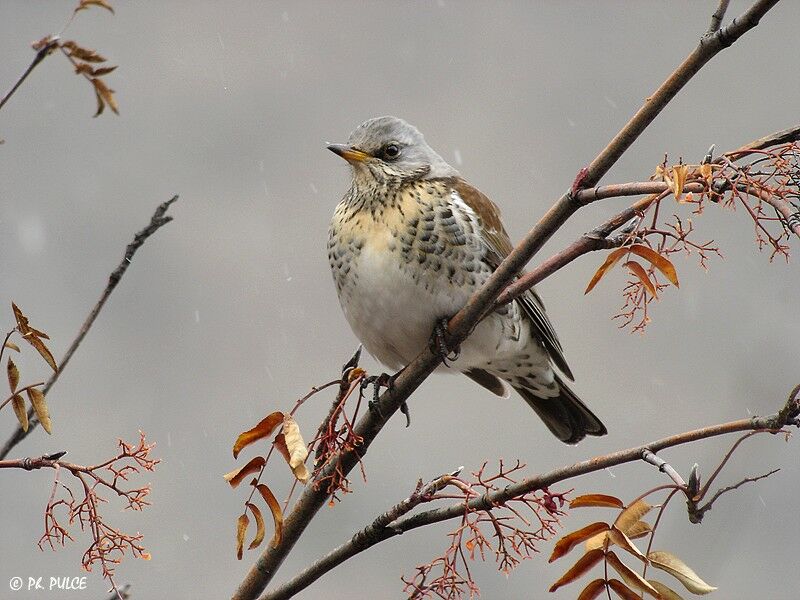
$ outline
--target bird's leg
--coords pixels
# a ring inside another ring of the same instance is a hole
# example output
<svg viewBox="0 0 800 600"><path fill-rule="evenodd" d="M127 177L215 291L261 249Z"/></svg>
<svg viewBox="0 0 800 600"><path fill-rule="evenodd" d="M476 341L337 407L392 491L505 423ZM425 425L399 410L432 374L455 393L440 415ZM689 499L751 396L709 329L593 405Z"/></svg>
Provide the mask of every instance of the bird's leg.
<svg viewBox="0 0 800 600"><path fill-rule="evenodd" d="M445 317L438 321L435 326L430 342L430 346L432 351L440 356L444 365L449 367L448 361L453 361L457 360L460 354L460 347L458 346L452 349L448 346L446 339L449 319Z"/></svg>
<svg viewBox="0 0 800 600"><path fill-rule="evenodd" d="M393 375L385 373L364 378L361 383L361 390L363 391L371 385L373 386L373 398L368 402L368 406L371 411L376 411L381 418L383 418L377 403L380 395L380 388L383 387L389 390L393 389L395 380L405 369L405 367ZM407 404L404 400L400 407L401 412L406 416L406 427L410 426L410 412Z"/></svg>

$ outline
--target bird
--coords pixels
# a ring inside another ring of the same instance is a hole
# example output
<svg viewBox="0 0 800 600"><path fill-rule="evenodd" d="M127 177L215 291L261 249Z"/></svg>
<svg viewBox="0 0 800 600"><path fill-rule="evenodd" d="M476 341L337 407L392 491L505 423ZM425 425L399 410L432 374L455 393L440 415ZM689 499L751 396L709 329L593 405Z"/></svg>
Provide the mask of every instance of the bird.
<svg viewBox="0 0 800 600"><path fill-rule="evenodd" d="M502 222L499 208L428 145L419 130L402 119L388 115L366 120L351 133L346 144L330 144L326 147L349 163L352 176L350 188L336 207L329 227L328 256L340 305L352 330L372 356L390 369L402 369L424 349L436 328L463 307L469 297L484 283L513 248ZM564 379L574 380L558 338L537 292L532 288L511 302L499 307L478 324L446 366L460 372L498 396L508 396L507 385L516 390L560 441L574 445L587 435L600 436L608 433L604 425L569 387Z"/></svg>

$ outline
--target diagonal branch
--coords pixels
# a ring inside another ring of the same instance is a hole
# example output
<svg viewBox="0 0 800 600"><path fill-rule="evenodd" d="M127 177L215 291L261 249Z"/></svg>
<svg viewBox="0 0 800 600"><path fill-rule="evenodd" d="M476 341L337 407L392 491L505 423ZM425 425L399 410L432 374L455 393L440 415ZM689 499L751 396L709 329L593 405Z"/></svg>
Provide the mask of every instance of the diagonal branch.
<svg viewBox="0 0 800 600"><path fill-rule="evenodd" d="M730 0L719 0L719 5L712 15L709 27L706 33L707 36L713 34L720 29L722 21L729 6Z"/></svg>
<svg viewBox="0 0 800 600"><path fill-rule="evenodd" d="M758 24L759 20L780 0L758 0L738 18L712 35L703 37L697 47L655 92L607 146L579 176L572 188L593 187L600 180L675 96L707 62ZM555 203L503 262L485 284L449 322L448 347L457 347L469 334L501 292L516 276L543 245L580 207L569 190ZM357 464L387 421L441 362L441 358L426 348L398 375L393 387L382 394L374 411L370 411L357 423L356 432L363 440L363 445L356 450L344 454L325 469L319 476L328 476L337 468L346 474ZM312 485L307 487L284 522L282 543L276 548L267 548L256 561L233 596L234 600L252 600L265 589L311 520L327 499L324 491Z"/></svg>
<svg viewBox="0 0 800 600"><path fill-rule="evenodd" d="M57 37L49 39L45 38L43 46L39 49L30 65L17 81L11 89L0 101L0 108L1 110L11 97L23 83L37 65L43 61L47 56L53 52L58 45L59 41Z"/></svg>
<svg viewBox="0 0 800 600"><path fill-rule="evenodd" d="M165 215L168 209L178 198L177 194L169 200L159 205L153 215L149 224L143 229L134 235L134 239L127 247L122 260L115 270L110 274L108 283L100 298L89 314L78 333L59 364L59 369L50 377L42 391L46 395L57 380L90 329L106 302L128 268L136 251L143 245L145 241L161 227L172 220L171 216ZM13 448L35 429L39 422L35 417L33 409L28 410L29 427L27 433L19 426L0 450L0 459L5 458Z"/></svg>
<svg viewBox="0 0 800 600"><path fill-rule="evenodd" d="M377 528L372 525L355 534L346 542L311 564L288 582L262 596L259 600L285 600L304 589L323 575L348 559L381 542L414 529L451 519L463 517L465 511L488 511L526 493L538 490L544 490L557 483L590 473L627 463L635 462L644 459L659 467L666 463L655 457L655 453L661 450L709 438L741 431L769 431L776 432L786 425L798 425L796 420L800 407L800 400L795 389L780 412L769 416L749 418L702 428L671 436L637 447L619 451L564 467L511 484L494 492L481 495L467 502L430 510L386 523L384 527ZM734 489L746 483L766 477L771 473L755 478L749 478L730 488ZM723 489L715 495L711 502L728 489Z"/></svg>

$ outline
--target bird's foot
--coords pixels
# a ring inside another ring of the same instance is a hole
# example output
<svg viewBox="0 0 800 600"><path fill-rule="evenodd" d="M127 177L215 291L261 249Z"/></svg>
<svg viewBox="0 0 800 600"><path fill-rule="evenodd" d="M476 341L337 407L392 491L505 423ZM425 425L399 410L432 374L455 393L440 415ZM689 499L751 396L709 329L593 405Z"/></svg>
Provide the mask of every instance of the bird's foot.
<svg viewBox="0 0 800 600"><path fill-rule="evenodd" d="M370 376L363 379L361 383L361 391L366 390L369 386L373 386L373 394L372 398L368 403L369 410L374 412L382 419L384 418L380 410L378 402L381 387L392 390L396 379L402 372L402 370L392 375L385 373L375 376ZM400 407L401 412L406 416L406 427L410 427L410 411L406 402L404 400Z"/></svg>
<svg viewBox="0 0 800 600"><path fill-rule="evenodd" d="M452 362L458 359L460 354L460 347L450 348L447 343L448 327L449 318L443 318L437 322L430 340L431 350L440 356L444 365L450 367L448 361Z"/></svg>

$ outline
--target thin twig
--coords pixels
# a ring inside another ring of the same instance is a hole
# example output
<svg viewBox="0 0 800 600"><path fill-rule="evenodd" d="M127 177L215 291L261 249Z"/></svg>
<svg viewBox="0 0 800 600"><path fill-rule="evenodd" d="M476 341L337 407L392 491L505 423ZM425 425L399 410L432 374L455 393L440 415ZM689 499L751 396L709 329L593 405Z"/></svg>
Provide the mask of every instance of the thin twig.
<svg viewBox="0 0 800 600"><path fill-rule="evenodd" d="M14 85L10 91L0 100L0 110L4 106L11 97L26 79L37 65L43 61L58 45L58 38L56 37L47 42L36 54L33 60L26 70Z"/></svg>
<svg viewBox="0 0 800 600"><path fill-rule="evenodd" d="M721 28L721 24L729 5L730 0L720 0L717 9L712 15L709 27L705 35L708 36L712 35Z"/></svg>
<svg viewBox="0 0 800 600"><path fill-rule="evenodd" d="M798 132L800 132L800 125L792 127L752 141L738 149L724 154L732 160L737 160L755 152L777 145L798 140Z"/></svg>
<svg viewBox="0 0 800 600"><path fill-rule="evenodd" d="M644 461L657 467L661 472L666 474L682 489L686 489L687 485L679 473L663 459L658 456L648 448L644 450L642 457Z"/></svg>
<svg viewBox="0 0 800 600"><path fill-rule="evenodd" d="M49 378L42 391L46 395L55 383L88 332L108 299L131 263L134 255L147 239L161 227L171 221L172 217L165 214L171 205L179 198L176 194L169 200L159 205L153 215L149 224L135 235L133 240L127 247L122 260L115 270L110 274L108 283L100 298L89 314L75 338L59 363L59 369ZM5 458L15 446L31 433L39 423L32 409L28 409L29 427L27 433L19 426L0 450L0 459Z"/></svg>
<svg viewBox="0 0 800 600"><path fill-rule="evenodd" d="M744 479L733 485L722 488L717 491L708 502L690 512L690 519L692 523L700 523L706 512L710 511L715 501L721 496L726 493L737 489L747 483L753 483L777 473L780 469L777 468L758 476L744 478Z"/></svg>
<svg viewBox="0 0 800 600"><path fill-rule="evenodd" d="M757 0L750 8L729 25L710 36L704 37L696 48L656 91L615 137L580 175L573 188L594 187L674 97L708 61L757 25L761 17L777 4L778 0ZM447 346L456 347L465 340L501 292L518 274L543 245L582 205L573 199L572 189L558 200L508 256L480 289L470 297L466 305L448 322ZM368 412L360 419L355 432L363 440L357 451L346 452L323 469L317 477L329 477L337 471L346 475L358 464L387 421L441 362L441 357L426 347L394 380L394 386L381 395L373 410ZM305 529L326 500L325 491L309 485L284 521L283 538L279 546L265 549L251 568L234 594L234 600L253 600L265 589Z"/></svg>

